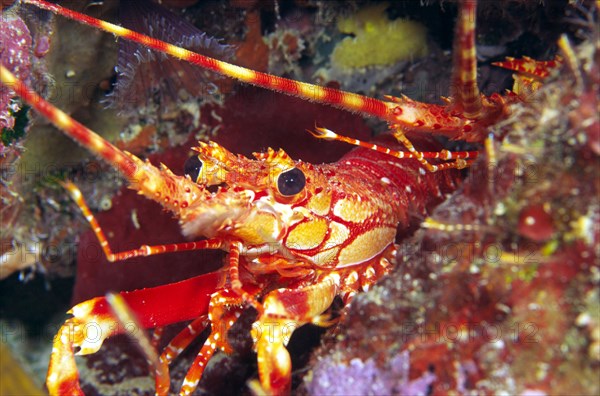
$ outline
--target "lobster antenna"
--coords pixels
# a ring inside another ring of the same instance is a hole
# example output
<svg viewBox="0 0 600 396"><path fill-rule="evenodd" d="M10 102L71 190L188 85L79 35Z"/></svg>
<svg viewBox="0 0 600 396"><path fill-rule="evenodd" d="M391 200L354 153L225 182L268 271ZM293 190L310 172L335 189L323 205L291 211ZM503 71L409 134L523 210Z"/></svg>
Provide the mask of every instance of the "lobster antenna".
<svg viewBox="0 0 600 396"><path fill-rule="evenodd" d="M58 128L74 140L93 153L98 155L115 168L129 180L135 179L139 167L131 156L122 151L104 139L94 132L73 119L65 113L45 100L36 93L28 88L25 84L14 76L10 71L0 64L0 81L22 98L41 114L49 120Z"/></svg>
<svg viewBox="0 0 600 396"><path fill-rule="evenodd" d="M113 34L118 37L132 41L144 46L164 53L234 79L271 90L302 98L314 102L328 104L345 109L385 119L389 115L389 111L397 105L376 99L352 93L293 80L255 71L202 55L148 36L130 30L48 2L43 0L23 0L23 3L28 3L62 16Z"/></svg>
<svg viewBox="0 0 600 396"><path fill-rule="evenodd" d="M477 69L475 39L475 29L477 8L477 4L476 0L463 0L463 6L459 8L459 16L457 21L456 32L453 47L454 58L453 63L455 65L453 72L451 89L452 89L451 95L456 105L460 106L466 118L478 118L482 113L483 107L480 93L477 82Z"/></svg>
<svg viewBox="0 0 600 396"><path fill-rule="evenodd" d="M165 209L176 212L186 207L190 194L203 194L204 190L196 183L185 177L175 175L164 166L159 169L147 161L145 162L132 154L122 151L42 98L14 76L10 71L0 64L0 82L12 90L37 111L52 122L55 126L92 153L98 155L125 177L132 188L148 198L160 203ZM180 199L170 199L171 195Z"/></svg>

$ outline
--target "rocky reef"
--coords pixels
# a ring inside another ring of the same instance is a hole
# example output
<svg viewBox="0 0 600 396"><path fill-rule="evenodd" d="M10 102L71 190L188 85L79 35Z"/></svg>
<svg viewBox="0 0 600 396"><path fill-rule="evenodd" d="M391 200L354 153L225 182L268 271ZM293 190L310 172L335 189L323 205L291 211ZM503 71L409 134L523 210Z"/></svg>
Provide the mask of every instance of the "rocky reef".
<svg viewBox="0 0 600 396"><path fill-rule="evenodd" d="M515 107L511 116L493 129L480 158L465 174L464 185L424 221L420 229L398 242L401 247L396 269L368 292L357 296L338 324L328 331L308 326L297 331L291 343L295 394L459 394L486 393L536 395L559 393L597 394L600 390L599 217L599 63L597 13L594 2L570 5L564 0L540 6L536 1L481 2L478 31L481 87L486 94L512 87L510 73L489 64L508 55L550 59L560 51L555 42L566 32L571 44L563 46L564 63L528 101ZM1 145L2 253L10 253L1 287L0 330L19 335L6 339L22 365L31 368L43 353L48 358L50 340L70 304L110 291L161 285L220 267L222 254L182 255L135 261L122 265L106 264L94 236L54 179L68 177L80 187L116 249L144 244L181 241L177 223L156 206L122 187L119 177L38 120L32 125L28 114L22 134ZM270 147L282 147L295 158L317 163L336 161L350 147L314 140L304 131L316 123L364 140L387 129L385 124L353 114L218 79L209 89L174 95L175 107L161 108L165 101L149 96L132 110L106 110L103 102L119 77L113 68L118 60L125 61L111 36L24 7L14 15L29 25L31 76L53 98L53 102L125 149L179 172L197 138L216 140L233 152L246 155ZM232 1L228 4L190 1L183 10L168 2L177 16L235 48L234 64L375 96L404 93L415 99L436 103L449 92L452 29L456 10L454 2L394 2L365 14L366 3ZM408 19L427 27L427 37L418 39L421 58L380 65L370 63L342 71L332 58L336 48L364 33L339 30L335 20L358 20L367 28ZM87 394L151 394L154 387L145 361L128 338L116 336L96 354L78 361ZM234 356L216 355L200 383L199 394L250 394L245 382L256 377L256 359L247 340L252 312L231 335L237 348ZM197 342L173 365L173 388L177 390L199 346ZM109 1L85 11L108 20L118 20L118 7ZM165 338L178 332L176 326L166 331ZM449 147L463 147L451 141Z"/></svg>
<svg viewBox="0 0 600 396"><path fill-rule="evenodd" d="M589 39L572 49L564 37L565 63L528 102L514 106L512 116L494 128L483 156L473 165L461 189L434 211L414 236L401 242L402 252L397 268L370 291L356 297L343 320L314 355L304 385L306 394L344 394L350 389L361 389L366 394L405 394L406 386L420 381L410 394L508 394L531 395L568 394L597 394L600 390L600 347L598 341L600 314L598 309L600 218L598 169L600 164L596 143L599 135L600 82L598 30L590 26ZM398 368L395 364L403 355L410 372L408 378L394 374Z"/></svg>

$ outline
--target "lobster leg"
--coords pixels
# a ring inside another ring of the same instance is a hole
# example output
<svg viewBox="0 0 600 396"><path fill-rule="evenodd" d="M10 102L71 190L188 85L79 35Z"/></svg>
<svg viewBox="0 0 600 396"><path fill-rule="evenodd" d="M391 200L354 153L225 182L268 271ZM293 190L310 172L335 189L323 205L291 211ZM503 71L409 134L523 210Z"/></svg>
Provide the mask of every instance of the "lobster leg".
<svg viewBox="0 0 600 396"><path fill-rule="evenodd" d="M168 365L186 349L189 345L209 323L207 314L199 317L189 324L174 338L168 344L163 351L159 359L159 364L161 365L161 369L156 371L155 377L156 383L156 395L167 395L170 387L170 378L167 376L161 376L162 372L168 372Z"/></svg>
<svg viewBox="0 0 600 396"><path fill-rule="evenodd" d="M461 169L466 167L474 159L478 156L478 151L465 151L451 152L447 150L443 150L435 152L425 152L417 151L413 145L398 126L394 131L393 136L406 147L408 151L397 151L371 143L340 135L328 129L324 128L316 127L316 131L307 131L317 138L339 141L377 151L397 158L404 159L413 158L420 162L428 171L433 172L448 169ZM455 160L450 162L434 165L430 164L427 160L427 158L446 160Z"/></svg>
<svg viewBox="0 0 600 396"><path fill-rule="evenodd" d="M272 291L265 296L263 303L263 312L252 326L252 336L256 341L255 347L258 355L258 371L261 385L266 394L289 394L291 385L291 360L286 346L294 330L322 314L332 303L339 289L339 275L331 274L323 278L319 283L297 289L279 289Z"/></svg>
<svg viewBox="0 0 600 396"><path fill-rule="evenodd" d="M564 61L560 55L556 55L554 59L549 61L538 61L528 57L523 57L519 60L512 57L506 57L505 61L493 62L492 64L496 66L515 71L518 73L513 75L514 83L512 90L515 94L526 98L538 89L542 84L541 80L549 76L551 71L559 66ZM562 48L567 60L575 58L568 55L569 50L568 43L566 46L562 35L558 45Z"/></svg>
<svg viewBox="0 0 600 396"><path fill-rule="evenodd" d="M464 169L469 163L463 158L473 158L477 156L477 152L469 153L471 152L459 152L459 156L455 157L454 161L440 164L432 164L424 157L423 153L417 151L410 140L405 135L401 128L398 125L392 132L394 137L405 146L409 153L413 154L416 160L429 172L435 172L448 169ZM447 154L447 160L450 155L450 152L446 150L442 150L438 158L444 158L444 154Z"/></svg>
<svg viewBox="0 0 600 396"><path fill-rule="evenodd" d="M229 262L229 273L232 290L241 298L243 302L252 306L261 314L262 312L262 306L252 294L243 289L243 285L240 279L239 272L239 265L241 245L240 243L230 243Z"/></svg>
<svg viewBox="0 0 600 396"><path fill-rule="evenodd" d="M153 331L151 342L154 349L158 350L160 341L161 341L164 331L164 327L160 326L157 326Z"/></svg>
<svg viewBox="0 0 600 396"><path fill-rule="evenodd" d="M195 359L187 373L180 391L180 395L190 395L196 388L208 362L218 348L228 354L233 351L227 340L227 335L229 330L241 314L243 307L243 303L237 292L225 289L212 294L208 310L208 317L212 324L211 332Z"/></svg>
<svg viewBox="0 0 600 396"><path fill-rule="evenodd" d="M105 298L98 297L76 305L68 312L74 315L64 323L54 339L46 384L50 394L71 395L83 394L79 385L79 377L75 362L74 355L82 355L94 353L99 349L106 338L121 333L126 330L113 315ZM150 328L195 318L207 312L210 296L221 280L221 273L211 273L168 285L120 293L125 302L138 318L143 328ZM75 354L74 347L79 349Z"/></svg>
<svg viewBox="0 0 600 396"><path fill-rule="evenodd" d="M80 190L72 183L67 181L61 183L70 195L82 212L85 218L89 223L99 242L108 261L112 262L125 260L140 256L148 256L166 253L195 250L212 249L219 249L224 247L225 242L221 239L210 239L206 240L173 244L157 245L152 246L144 245L136 249L115 253L113 253L108 242L105 235L84 199Z"/></svg>

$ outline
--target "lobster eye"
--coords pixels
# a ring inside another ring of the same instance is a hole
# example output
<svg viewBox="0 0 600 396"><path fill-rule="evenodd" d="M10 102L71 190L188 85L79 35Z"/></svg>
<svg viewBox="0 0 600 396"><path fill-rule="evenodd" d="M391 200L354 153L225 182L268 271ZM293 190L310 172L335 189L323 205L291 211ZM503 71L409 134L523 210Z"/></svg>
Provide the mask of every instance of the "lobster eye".
<svg viewBox="0 0 600 396"><path fill-rule="evenodd" d="M191 179L195 182L197 182L201 170L203 165L202 161L196 156L192 156L185 161L184 168L184 174L189 175Z"/></svg>
<svg viewBox="0 0 600 396"><path fill-rule="evenodd" d="M286 196L292 196L297 194L302 191L306 183L306 179L304 174L301 170L297 168L293 168L280 174L277 181L277 187L281 195Z"/></svg>

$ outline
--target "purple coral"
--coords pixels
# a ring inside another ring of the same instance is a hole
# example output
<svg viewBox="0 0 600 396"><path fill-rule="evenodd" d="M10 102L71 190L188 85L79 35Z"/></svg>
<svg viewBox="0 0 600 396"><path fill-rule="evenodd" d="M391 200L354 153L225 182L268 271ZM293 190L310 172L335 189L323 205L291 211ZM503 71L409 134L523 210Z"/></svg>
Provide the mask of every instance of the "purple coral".
<svg viewBox="0 0 600 396"><path fill-rule="evenodd" d="M21 80L27 82L31 73L30 51L32 44L32 40L30 32L23 20L17 16L9 13L4 13L1 18L2 22L0 25L0 61L2 65L6 67ZM14 93L2 86L0 89L0 128L7 128L12 129L14 125L14 119L13 115L18 109L17 105L11 101Z"/></svg>
<svg viewBox="0 0 600 396"><path fill-rule="evenodd" d="M358 358L354 358L348 364L336 362L334 358L328 357L320 360L315 366L312 373L306 384L306 388L309 394L314 395L395 395L410 396L427 395L436 377L433 373L427 372L415 379L409 380L410 359L408 351L402 351L381 369L372 357L365 362Z"/></svg>

